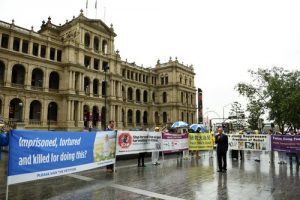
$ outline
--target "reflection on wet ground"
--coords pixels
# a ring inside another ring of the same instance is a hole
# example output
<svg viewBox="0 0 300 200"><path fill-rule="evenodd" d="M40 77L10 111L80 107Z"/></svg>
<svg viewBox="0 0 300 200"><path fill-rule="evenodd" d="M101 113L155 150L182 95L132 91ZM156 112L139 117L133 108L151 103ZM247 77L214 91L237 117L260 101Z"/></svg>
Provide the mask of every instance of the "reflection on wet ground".
<svg viewBox="0 0 300 200"><path fill-rule="evenodd" d="M164 161L160 160L161 165L156 166L151 164L149 158L146 159L147 163L145 168L138 168L136 159L117 161L117 174L108 173L103 168L81 172L74 175L64 176L35 181L27 182L9 186L9 199L16 200L27 199L78 199L82 200L105 199L116 199L120 200L137 199L203 199L207 200L218 199L300 199L299 180L299 167L294 162L283 165L277 164L278 160L277 153L275 153L275 161L270 163L269 154L266 152L261 155L261 162L255 162L253 153L249 152L245 152L244 160L233 160L228 157L228 169L227 173L220 173L216 172L216 157L212 158L208 158L208 152L203 152L201 158L178 159L176 155L170 155L166 156ZM0 161L0 199L5 199L7 163L7 153L2 153L4 160Z"/></svg>

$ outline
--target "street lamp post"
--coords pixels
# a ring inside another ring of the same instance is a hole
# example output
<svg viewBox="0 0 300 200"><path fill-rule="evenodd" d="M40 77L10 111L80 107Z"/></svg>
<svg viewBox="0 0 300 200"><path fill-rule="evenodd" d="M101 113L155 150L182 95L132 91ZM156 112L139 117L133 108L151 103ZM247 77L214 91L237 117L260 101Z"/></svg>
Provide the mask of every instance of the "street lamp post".
<svg viewBox="0 0 300 200"><path fill-rule="evenodd" d="M188 95L187 93L186 99L187 113L187 123L189 123L189 117L188 114L189 116L188 111Z"/></svg>
<svg viewBox="0 0 300 200"><path fill-rule="evenodd" d="M107 106L106 108L107 104L107 79L106 81L107 72L109 69L109 65L105 65L103 68L104 72L105 80L104 79L105 86L104 90L105 88L104 103L105 103L104 108L105 112L104 110L104 130L106 127L106 120L107 114L106 116L107 110Z"/></svg>
<svg viewBox="0 0 300 200"><path fill-rule="evenodd" d="M207 113L207 120L209 131L212 131L209 129L213 128L210 126L210 121L208 115L208 113L214 113L215 114L220 118L219 114L216 112L212 110L208 110L208 107L207 110L203 115L204 118Z"/></svg>

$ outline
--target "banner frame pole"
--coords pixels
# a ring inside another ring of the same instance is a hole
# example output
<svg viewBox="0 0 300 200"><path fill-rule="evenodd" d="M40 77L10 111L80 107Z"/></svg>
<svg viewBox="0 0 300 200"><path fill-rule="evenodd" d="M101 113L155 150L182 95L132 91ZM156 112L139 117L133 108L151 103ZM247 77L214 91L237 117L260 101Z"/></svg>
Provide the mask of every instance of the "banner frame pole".
<svg viewBox="0 0 300 200"><path fill-rule="evenodd" d="M6 186L6 200L8 200L8 192L9 186L7 181ZM8 177L7 180L8 182Z"/></svg>
<svg viewBox="0 0 300 200"><path fill-rule="evenodd" d="M113 167L113 171L114 175L116 171L116 160L117 154L116 150L117 148L117 144L118 132L119 131L115 130L116 135L115 138L115 161Z"/></svg>

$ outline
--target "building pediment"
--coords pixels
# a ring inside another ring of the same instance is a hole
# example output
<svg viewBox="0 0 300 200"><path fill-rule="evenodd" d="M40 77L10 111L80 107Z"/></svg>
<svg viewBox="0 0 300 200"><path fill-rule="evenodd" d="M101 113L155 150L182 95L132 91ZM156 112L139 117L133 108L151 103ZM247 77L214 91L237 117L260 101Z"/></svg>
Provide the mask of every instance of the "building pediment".
<svg viewBox="0 0 300 200"><path fill-rule="evenodd" d="M98 19L90 19L84 16L82 11L79 16L75 18L75 17L70 21L66 21L66 23L62 25L56 25L51 22L51 18L49 17L47 22L43 21L41 27L41 29L37 32L44 35L53 36L58 36L63 32L67 31L68 29L72 29L79 24L83 24L101 32L105 34L113 37L117 36L112 26L112 24L109 28L102 20Z"/></svg>

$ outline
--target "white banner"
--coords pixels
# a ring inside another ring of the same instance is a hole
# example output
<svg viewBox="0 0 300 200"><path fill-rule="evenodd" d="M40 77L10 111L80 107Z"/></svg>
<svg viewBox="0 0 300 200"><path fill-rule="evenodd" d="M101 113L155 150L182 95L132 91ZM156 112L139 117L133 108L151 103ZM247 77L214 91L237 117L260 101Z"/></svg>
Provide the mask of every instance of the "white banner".
<svg viewBox="0 0 300 200"><path fill-rule="evenodd" d="M269 135L255 134L230 134L226 135L228 136L229 149L240 150L245 150L264 151L269 151L271 150L270 141L270 137Z"/></svg>
<svg viewBox="0 0 300 200"><path fill-rule="evenodd" d="M117 136L116 154L119 155L131 154L135 154L141 152L145 152L160 151L161 149L161 143L162 137L161 132L138 131L118 131Z"/></svg>
<svg viewBox="0 0 300 200"><path fill-rule="evenodd" d="M163 137L162 148L164 152L176 152L186 150L188 149L188 134L177 134L167 133L163 133Z"/></svg>

